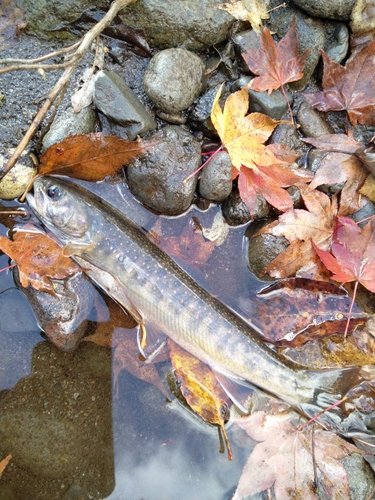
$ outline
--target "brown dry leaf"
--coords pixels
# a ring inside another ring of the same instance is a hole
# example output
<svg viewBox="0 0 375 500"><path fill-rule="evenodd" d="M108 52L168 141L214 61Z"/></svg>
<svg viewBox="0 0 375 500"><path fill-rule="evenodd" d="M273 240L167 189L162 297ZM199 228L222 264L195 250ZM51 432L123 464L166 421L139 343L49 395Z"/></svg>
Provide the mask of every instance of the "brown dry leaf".
<svg viewBox="0 0 375 500"><path fill-rule="evenodd" d="M237 419L236 422L250 437L258 442L251 454L244 468L236 492L231 500L241 500L271 488L273 488L276 500L295 498L306 500L318 500L315 482L318 478L320 491L324 493L327 498L339 498L343 500L350 500L351 496L347 472L340 460L353 453L364 454L362 450L342 439L334 433L319 429L314 431L314 426L306 426L299 431L293 424L290 413L284 413L277 416L268 416L262 411L257 411L249 417Z"/></svg>
<svg viewBox="0 0 375 500"><path fill-rule="evenodd" d="M101 133L90 133L92 134L70 136L59 143L51 146L47 150L40 158L39 175L57 173L59 174L90 181L96 181L104 179L106 176L115 174L120 168L129 163L145 151L145 143L141 140L130 142L119 138L115 136L105 136Z"/></svg>
<svg viewBox="0 0 375 500"><path fill-rule="evenodd" d="M341 191L339 211L339 215L348 215L360 210L360 201L359 190L365 181L368 173L363 166L361 161L355 156L342 153L329 153L321 162L320 166L315 175L309 187L312 189L322 185L332 185L341 183L345 183Z"/></svg>
<svg viewBox="0 0 375 500"><path fill-rule="evenodd" d="M361 36L370 32L375 31L375 5L373 0L356 0L356 1L351 12L351 19L350 26L352 31L356 37Z"/></svg>
<svg viewBox="0 0 375 500"><path fill-rule="evenodd" d="M335 223L337 211L337 200L334 196L332 200L325 194L316 190L311 190L303 185L298 185L307 210L301 209L293 209L281 215L277 221L260 230L257 234L272 234L275 236L284 236L290 243L289 247L275 258L263 271L273 277L278 278L284 278L294 275L299 269L312 262L318 261L315 251L312 246L311 242L313 242L320 248L325 250L329 249Z"/></svg>
<svg viewBox="0 0 375 500"><path fill-rule="evenodd" d="M62 279L80 272L80 267L69 258L63 255L63 249L53 240L45 234L22 232L18 232L14 234L12 241L5 237L0 236L0 249L10 257L15 262L18 267L22 286L27 287L30 285L36 289L54 294L53 286L50 279Z"/></svg>
<svg viewBox="0 0 375 500"><path fill-rule="evenodd" d="M6 50L17 42L19 31L26 26L22 10L17 6L15 0L2 0L0 7L0 51Z"/></svg>
<svg viewBox="0 0 375 500"><path fill-rule="evenodd" d="M231 1L215 6L219 9L224 10L231 14L235 19L242 21L248 21L256 32L260 32L262 25L262 19L269 19L268 6L268 2L261 0L229 0Z"/></svg>
<svg viewBox="0 0 375 500"><path fill-rule="evenodd" d="M169 338L168 343L172 364L177 378L181 385L181 392L184 397L191 408L207 422L220 426L227 446L228 455L228 459L232 460L232 455L231 448L225 427L225 416L227 412L229 401L228 397L217 380L211 369L206 365L173 342Z"/></svg>
<svg viewBox="0 0 375 500"><path fill-rule="evenodd" d="M281 281L262 290L257 296L255 318L259 318L259 327L266 341L283 346L299 346L308 341L337 334L344 333L352 300L346 290L332 283L300 278L293 278ZM354 330L357 326L366 322L368 315L362 311L354 304L350 317L350 331Z"/></svg>
<svg viewBox="0 0 375 500"><path fill-rule="evenodd" d="M260 40L261 49L256 49L252 48L243 55L245 61L251 71L258 76L251 82L251 89L258 91L268 91L269 95L272 91L281 87L285 96L284 85L287 83L296 81L302 78L305 65L310 49L307 49L303 54L299 54L296 29L296 21L294 16L290 29L277 45L274 40L269 29L265 28L261 31Z"/></svg>
<svg viewBox="0 0 375 500"><path fill-rule="evenodd" d="M361 188L359 192L363 195L370 199L371 201L375 203L375 176L371 174L366 178L365 182Z"/></svg>
<svg viewBox="0 0 375 500"><path fill-rule="evenodd" d="M9 454L6 458L0 461L0 479L2 475L5 469L12 457L13 456Z"/></svg>
<svg viewBox="0 0 375 500"><path fill-rule="evenodd" d="M322 83L323 87L323 91L310 94L308 93L303 94L310 104L321 111L336 111L347 110L349 119L354 127L358 123L364 125L375 125L375 40L359 52L350 57L346 63L345 67L330 59L326 53L322 50L322 55L324 66L323 79Z"/></svg>

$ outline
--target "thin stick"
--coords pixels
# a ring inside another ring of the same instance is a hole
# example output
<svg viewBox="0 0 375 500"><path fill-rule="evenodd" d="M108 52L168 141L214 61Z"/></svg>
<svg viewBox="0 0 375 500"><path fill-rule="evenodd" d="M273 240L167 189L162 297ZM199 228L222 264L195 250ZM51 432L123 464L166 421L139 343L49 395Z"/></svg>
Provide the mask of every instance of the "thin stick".
<svg viewBox="0 0 375 500"><path fill-rule="evenodd" d="M15 164L33 136L36 132L42 120L60 92L69 81L78 64L94 39L109 25L120 10L136 0L115 0L106 14L101 21L85 34L80 43L70 62L70 66L66 68L55 86L48 95L45 102L36 115L29 128L13 154L8 161L3 172L0 174L0 181L4 176Z"/></svg>
<svg viewBox="0 0 375 500"><path fill-rule="evenodd" d="M77 48L81 42L79 41L72 45L58 50L35 59L15 59L9 58L0 60L0 64L31 64L41 62L48 59L70 52Z"/></svg>
<svg viewBox="0 0 375 500"><path fill-rule="evenodd" d="M346 400L347 398L345 395L343 398L334 404L326 408L313 417L309 420L300 425L297 429L297 431L299 431L304 427L315 421L322 415L328 411L338 406Z"/></svg>

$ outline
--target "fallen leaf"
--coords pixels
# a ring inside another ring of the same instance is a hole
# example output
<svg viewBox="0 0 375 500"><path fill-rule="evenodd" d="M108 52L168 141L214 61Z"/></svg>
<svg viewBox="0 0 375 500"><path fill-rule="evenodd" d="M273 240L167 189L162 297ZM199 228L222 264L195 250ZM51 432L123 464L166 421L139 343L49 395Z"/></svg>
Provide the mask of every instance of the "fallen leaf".
<svg viewBox="0 0 375 500"><path fill-rule="evenodd" d="M227 412L229 401L228 397L217 380L211 369L206 365L173 342L169 338L168 343L172 364L176 377L181 385L181 393L191 408L207 422L218 425L221 429L227 446L228 455L228 459L232 460L232 455L231 448L225 427L225 419Z"/></svg>
<svg viewBox="0 0 375 500"><path fill-rule="evenodd" d="M27 287L30 285L38 290L45 291L54 294L53 286L50 280L53 279L60 280L80 272L80 267L62 253L63 249L53 240L45 234L23 232L19 231L14 234L12 241L5 237L0 236L0 249L10 257L15 262L18 267L22 286Z"/></svg>
<svg viewBox="0 0 375 500"><path fill-rule="evenodd" d="M211 256L215 248L215 241L206 240L203 236L201 232L192 218L189 223L185 225L179 236L173 236L163 237L161 226L161 219L158 219L149 234L155 243L169 255L177 260L196 267L201 267Z"/></svg>
<svg viewBox="0 0 375 500"><path fill-rule="evenodd" d="M341 134L323 134L316 138L310 137L302 139L304 141L314 146L322 151L342 153L352 154L356 153L358 149L364 145L362 143L354 139L353 135Z"/></svg>
<svg viewBox="0 0 375 500"><path fill-rule="evenodd" d="M263 271L273 277L278 278L284 278L294 275L299 269L308 264L317 260L311 241L324 250L328 249L330 245L337 212L337 200L334 196L332 200L325 194L316 190L312 190L302 185L298 185L307 210L303 209L292 209L281 215L277 221L260 230L257 234L272 234L275 236L284 236L291 244L269 264Z"/></svg>
<svg viewBox="0 0 375 500"><path fill-rule="evenodd" d="M364 454L362 450L342 439L332 432L319 429L315 431L313 426L306 426L299 431L293 424L290 413L283 413L277 416L268 416L261 410L248 417L237 419L236 423L253 439L258 442L251 454L244 468L235 493L232 500L241 500L271 488L273 488L276 500L286 500L292 498L307 500L318 499L316 488L318 480L320 491L325 494L327 498L339 498L343 500L350 500L351 496L347 473L340 460L353 453Z"/></svg>
<svg viewBox="0 0 375 500"><path fill-rule="evenodd" d="M14 0L2 0L0 7L0 51L6 50L17 42L19 31L24 28L26 24L22 10L19 8Z"/></svg>
<svg viewBox="0 0 375 500"><path fill-rule="evenodd" d="M313 175L305 170L293 168L288 168L290 157L285 161L285 151L280 159L273 153L273 149L263 144L269 137L277 124L281 123L270 118L260 113L251 113L247 115L249 97L247 89L243 88L227 97L223 111L219 104L221 89L216 96L213 105L211 116L212 121L222 141L223 145L229 154L233 165L233 177L239 176L238 184L240 195L253 215L257 193L262 194L268 202L280 210L285 211L293 206L293 201L290 195L283 188L299 182L308 182L312 179Z"/></svg>
<svg viewBox="0 0 375 500"><path fill-rule="evenodd" d="M130 162L145 151L145 144L142 140L130 142L119 138L115 136L105 136L101 133L90 133L92 134L70 136L59 143L49 147L40 159L39 172L38 176L55 173L85 180L92 181L103 180L106 176L115 174L121 168Z"/></svg>
<svg viewBox="0 0 375 500"><path fill-rule="evenodd" d="M371 201L375 203L375 176L371 174L369 174L359 192L363 195L370 199Z"/></svg>
<svg viewBox="0 0 375 500"><path fill-rule="evenodd" d="M372 220L362 229L351 219L342 216L338 217L333 236L333 242L331 248L331 253L320 248L315 248L324 265L333 273L331 279L343 283L347 283L352 281L356 281L375 294L375 221Z"/></svg>
<svg viewBox="0 0 375 500"><path fill-rule="evenodd" d="M0 479L2 475L5 469L12 457L12 455L8 455L6 458L0 461Z"/></svg>
<svg viewBox="0 0 375 500"><path fill-rule="evenodd" d="M229 0L231 1L215 6L219 9L224 10L231 14L235 19L242 21L248 21L256 32L260 32L262 25L262 19L269 19L269 14L267 9L268 5L264 0Z"/></svg>
<svg viewBox="0 0 375 500"><path fill-rule="evenodd" d="M291 278L271 285L257 294L255 318L259 318L257 322L265 341L279 345L292 347L299 346L308 341L346 332L347 315L341 311L349 310L352 299L345 289L328 282L311 280L300 278ZM350 329L354 330L359 324L365 323L368 315L355 306L351 314Z"/></svg>
<svg viewBox="0 0 375 500"><path fill-rule="evenodd" d="M322 55L324 66L323 79L322 83L323 91L309 94L307 93L303 94L310 104L321 111L337 111L346 110L350 121L354 127L359 123L363 125L375 125L375 40L367 46L358 53L348 59L346 63L345 67L330 59L326 53L322 50Z"/></svg>
<svg viewBox="0 0 375 500"><path fill-rule="evenodd" d="M169 400L170 396L163 384L154 363L157 362L147 362L140 358L139 349L136 332L132 329L116 328L113 334L115 338L116 345L113 357L113 373L114 379L115 397L119 396L119 376L122 370L126 370L134 376L155 386ZM158 362L166 358L158 358L157 361Z"/></svg>
<svg viewBox="0 0 375 500"><path fill-rule="evenodd" d="M374 4L372 0L356 0L354 4L353 8L351 12L351 19L350 26L353 33L357 36L360 34L367 33L375 29L375 8Z"/></svg>
<svg viewBox="0 0 375 500"><path fill-rule="evenodd" d="M306 60L310 51L308 48L303 54L299 54L296 30L296 21L294 16L290 29L277 45L273 39L271 34L268 28L263 28L260 35L260 49L249 49L246 53L242 55L250 70L255 74L260 75L253 80L251 85L251 89L257 91L268 91L269 95L272 91L281 87L284 94L285 94L283 86L287 83L296 81L302 78Z"/></svg>

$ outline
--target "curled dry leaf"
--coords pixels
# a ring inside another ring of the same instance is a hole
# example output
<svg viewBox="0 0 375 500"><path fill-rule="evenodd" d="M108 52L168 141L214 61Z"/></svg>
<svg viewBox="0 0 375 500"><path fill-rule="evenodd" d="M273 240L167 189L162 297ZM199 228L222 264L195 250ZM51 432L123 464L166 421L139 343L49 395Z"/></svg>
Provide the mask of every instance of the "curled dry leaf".
<svg viewBox="0 0 375 500"><path fill-rule="evenodd" d="M259 32L262 26L262 20L269 19L269 14L267 9L268 5L268 2L263 0L230 0L230 2L223 3L218 5L217 8L224 10L231 14L235 18L242 21L248 21L256 32Z"/></svg>
<svg viewBox="0 0 375 500"><path fill-rule="evenodd" d="M232 460L232 453L230 444L225 427L225 419L227 412L229 401L228 397L217 380L211 369L206 365L173 342L169 338L168 342L172 364L174 368L175 375L181 385L181 393L191 408L207 422L218 425L221 429L227 446L228 455L228 459Z"/></svg>
<svg viewBox="0 0 375 500"><path fill-rule="evenodd" d="M0 461L0 479L2 475L5 469L12 457L12 455L8 455L7 457Z"/></svg>
<svg viewBox="0 0 375 500"><path fill-rule="evenodd" d="M339 498L343 500L350 500L351 497L347 473L340 460L353 453L364 454L362 450L342 439L332 432L318 429L314 431L314 426L306 426L300 430L293 425L290 413L283 413L277 416L268 416L262 411L257 411L249 417L237 419L236 423L253 439L258 442L251 454L244 468L236 492L231 500L241 500L271 488L273 488L276 500L295 498L307 500L314 500L319 498L316 493L316 479L318 479L320 491L328 498Z"/></svg>
<svg viewBox="0 0 375 500"><path fill-rule="evenodd" d="M275 258L263 271L273 277L278 278L285 278L293 275L301 268L308 264L317 260L316 255L311 243L312 240L319 248L326 250L330 247L331 239L336 218L337 210L337 200L334 196L332 200L326 195L319 191L311 190L303 185L298 185L307 210L301 209L292 209L281 215L277 221L260 230L257 234L272 234L275 236L284 236L290 243L289 247Z"/></svg>
<svg viewBox="0 0 375 500"><path fill-rule="evenodd" d="M12 241L5 237L0 236L0 249L10 257L15 262L18 267L22 286L27 287L30 285L38 290L48 292L54 294L53 284L51 283L51 279L61 280L67 277L79 273L81 268L70 259L63 255L63 249L53 240L45 234L22 232L18 232L14 234Z"/></svg>
<svg viewBox="0 0 375 500"><path fill-rule="evenodd" d="M313 106L321 111L339 111L344 110L348 112L349 119L354 127L358 123L364 125L375 125L375 40L372 43L350 58L346 63L345 67L330 59L326 53L322 50L322 56L324 65L323 80L323 91L309 94L305 92L304 96Z"/></svg>
<svg viewBox="0 0 375 500"><path fill-rule="evenodd" d="M255 318L260 318L259 327L266 341L279 345L292 347L299 346L308 341L345 332L348 316L346 312L350 307L352 300L346 290L331 283L322 281L310 280L299 278L292 278L277 283L262 290L257 297ZM350 321L350 331L366 321L368 315L355 306L352 311Z"/></svg>

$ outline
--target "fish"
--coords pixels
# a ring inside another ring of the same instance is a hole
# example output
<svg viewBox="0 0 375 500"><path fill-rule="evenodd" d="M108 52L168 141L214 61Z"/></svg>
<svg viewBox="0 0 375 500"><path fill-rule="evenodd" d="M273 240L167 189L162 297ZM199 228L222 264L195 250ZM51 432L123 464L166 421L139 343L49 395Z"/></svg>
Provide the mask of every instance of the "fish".
<svg viewBox="0 0 375 500"><path fill-rule="evenodd" d="M308 370L281 358L260 339L260 331L254 326L210 294L188 275L176 262L153 243L141 229L109 203L82 187L63 178L51 177L40 177L34 182L33 194L27 194L27 200L34 213L66 248L79 248L78 253L71 252L73 258L96 284L127 310L146 331L146 339L150 331L162 332L188 352L210 366L226 390L234 393L235 384L258 388L283 400L308 418L315 416L325 408L337 402L355 385L361 382L360 369L356 367L330 370ZM324 413L319 417L323 425L347 434L353 430L367 432L366 417L356 411L343 415L337 407Z"/></svg>

